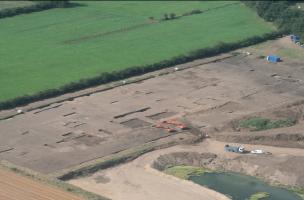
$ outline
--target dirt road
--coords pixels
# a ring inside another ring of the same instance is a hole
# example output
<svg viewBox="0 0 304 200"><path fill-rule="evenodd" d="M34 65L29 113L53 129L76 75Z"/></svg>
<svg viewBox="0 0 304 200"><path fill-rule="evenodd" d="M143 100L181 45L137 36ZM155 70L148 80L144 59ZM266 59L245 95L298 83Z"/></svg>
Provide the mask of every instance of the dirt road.
<svg viewBox="0 0 304 200"><path fill-rule="evenodd" d="M39 183L32 180L13 173L4 169L0 168L0 200L84 200L81 198L73 195L56 188Z"/></svg>

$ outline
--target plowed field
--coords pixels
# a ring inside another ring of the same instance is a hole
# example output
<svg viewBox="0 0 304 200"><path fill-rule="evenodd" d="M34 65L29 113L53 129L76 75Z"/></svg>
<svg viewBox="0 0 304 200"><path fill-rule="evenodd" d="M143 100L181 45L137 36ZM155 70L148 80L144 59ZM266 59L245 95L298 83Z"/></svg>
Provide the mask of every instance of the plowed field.
<svg viewBox="0 0 304 200"><path fill-rule="evenodd" d="M68 193L47 185L36 182L28 178L15 174L14 173L0 168L0 200L83 200L83 199Z"/></svg>

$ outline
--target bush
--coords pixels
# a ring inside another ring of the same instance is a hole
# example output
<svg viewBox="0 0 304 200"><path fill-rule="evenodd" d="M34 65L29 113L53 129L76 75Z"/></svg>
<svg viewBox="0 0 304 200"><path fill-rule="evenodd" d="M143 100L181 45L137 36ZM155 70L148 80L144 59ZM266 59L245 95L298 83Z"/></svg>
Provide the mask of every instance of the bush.
<svg viewBox="0 0 304 200"><path fill-rule="evenodd" d="M171 13L170 15L170 19L175 19L176 17L175 13Z"/></svg>
<svg viewBox="0 0 304 200"><path fill-rule="evenodd" d="M169 20L169 17L167 13L165 13L164 16L163 20L164 19L165 20Z"/></svg>
<svg viewBox="0 0 304 200"><path fill-rule="evenodd" d="M201 14L202 12L202 11L198 9L195 9L189 12L184 13L183 16L187 16L197 14Z"/></svg>

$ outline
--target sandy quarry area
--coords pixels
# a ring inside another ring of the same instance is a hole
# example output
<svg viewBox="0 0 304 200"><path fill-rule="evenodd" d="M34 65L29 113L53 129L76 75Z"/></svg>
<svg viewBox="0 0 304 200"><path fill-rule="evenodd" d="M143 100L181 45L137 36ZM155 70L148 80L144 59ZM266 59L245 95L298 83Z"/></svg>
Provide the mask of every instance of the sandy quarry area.
<svg viewBox="0 0 304 200"><path fill-rule="evenodd" d="M229 198L216 192L184 180L181 180L172 176L166 175L152 168L151 166L153 162L159 155L177 151L189 151L193 150L193 146L184 148L180 146L175 146L175 147L152 152L140 157L133 161L119 166L98 172L88 177L71 180L70 183L92 192L103 195L116 200L140 200L144 199L149 200L156 200L154 199L163 200L173 199L180 200L188 199L199 200L203 199L206 200L225 200ZM202 148L195 148L196 150Z"/></svg>
<svg viewBox="0 0 304 200"><path fill-rule="evenodd" d="M140 199L152 200L159 199L157 200L177 199L175 200L193 199L197 200L201 199L208 200L227 199L227 198L208 189L187 181L179 179L169 175L164 174L151 167L156 159L162 155L169 155L178 152L194 152L201 153L212 152L218 156L210 166L214 166L225 163L233 166L234 171L242 170L250 174L255 175L264 171L268 170L268 175L279 180L287 180L294 181L298 178L293 170L300 166L283 170L283 166L290 162L291 157L301 158L302 165L304 160L304 149L286 148L281 148L266 146L246 145L247 149L261 149L273 153L269 157L253 155L240 155L223 151L223 146L227 143L211 140L207 140L203 142L195 145L177 146L152 152L144 155L131 162L112 168L98 172L88 177L71 180L70 183L92 192L103 195L115 200L142 200ZM262 161L266 159L270 160L266 166ZM280 162L270 164L273 159ZM179 158L178 160L189 159L189 154L187 158ZM304 178L304 172L301 172L301 178ZM247 164L242 166L242 161ZM238 170L236 164L240 166Z"/></svg>
<svg viewBox="0 0 304 200"><path fill-rule="evenodd" d="M5 169L0 168L0 199L3 200L52 200L83 200L83 199L54 187L39 183L28 178L23 177Z"/></svg>
<svg viewBox="0 0 304 200"><path fill-rule="evenodd" d="M48 174L127 149L152 141L178 134L188 134L190 138L193 133L181 132L170 133L162 129L152 127L155 123L167 118L178 117L196 127L203 132L208 132L215 137L222 134L224 129L231 134L244 134L229 129L229 123L234 119L271 109L279 111L280 107L303 99L304 93L303 80L304 74L303 65L297 60L291 60L283 58L284 62L273 64L267 62L263 59L257 58L257 54L248 55L242 54L233 57L160 76L140 82L119 87L61 103L53 104L47 107L30 111L12 118L0 121L0 158L21 166L40 172ZM294 45L286 37L276 41L277 45L287 44ZM284 146L302 145L301 140L291 141ZM266 143L271 145L277 141L271 139ZM293 135L296 133L287 131L283 134ZM297 132L299 138L303 136L303 132ZM299 122L299 129L303 126ZM300 107L304 103L299 103Z"/></svg>

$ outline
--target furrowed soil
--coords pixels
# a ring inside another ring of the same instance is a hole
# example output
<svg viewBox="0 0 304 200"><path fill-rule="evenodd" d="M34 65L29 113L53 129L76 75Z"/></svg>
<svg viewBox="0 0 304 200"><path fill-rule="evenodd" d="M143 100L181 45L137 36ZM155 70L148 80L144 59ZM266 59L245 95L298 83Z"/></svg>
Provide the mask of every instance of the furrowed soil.
<svg viewBox="0 0 304 200"><path fill-rule="evenodd" d="M0 168L0 199L3 200L48 200L52 199L57 200L85 200L81 198L63 191L57 188L31 180L31 179L16 174L12 172L2 168Z"/></svg>

